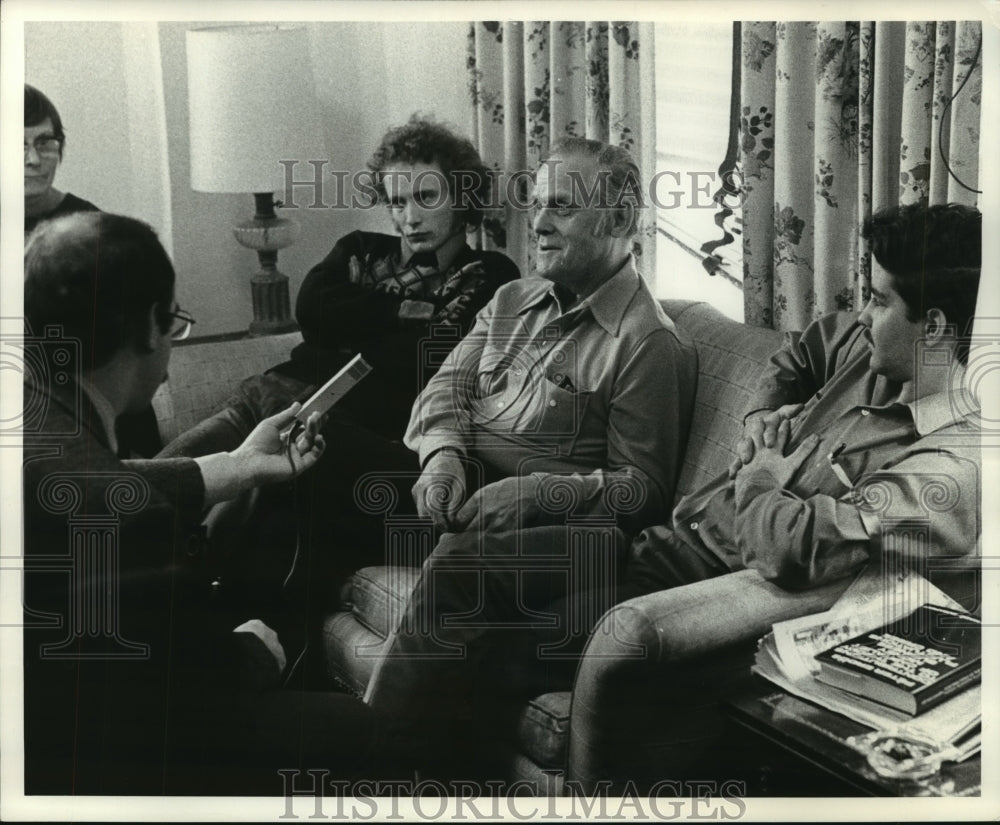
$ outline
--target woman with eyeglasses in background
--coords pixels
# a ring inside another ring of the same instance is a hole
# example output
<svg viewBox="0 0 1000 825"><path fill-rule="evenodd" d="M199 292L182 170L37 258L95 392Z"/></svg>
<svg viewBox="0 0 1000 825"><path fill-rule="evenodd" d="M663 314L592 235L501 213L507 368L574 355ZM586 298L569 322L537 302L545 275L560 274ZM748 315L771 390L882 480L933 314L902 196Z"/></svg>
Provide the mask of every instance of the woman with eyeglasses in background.
<svg viewBox="0 0 1000 825"><path fill-rule="evenodd" d="M57 170L62 161L65 144L65 134L61 118L57 109L46 95L31 85L25 84L24 139L25 234L30 233L40 221L49 218L81 211L100 211L95 204L69 193L64 193L53 186Z"/></svg>

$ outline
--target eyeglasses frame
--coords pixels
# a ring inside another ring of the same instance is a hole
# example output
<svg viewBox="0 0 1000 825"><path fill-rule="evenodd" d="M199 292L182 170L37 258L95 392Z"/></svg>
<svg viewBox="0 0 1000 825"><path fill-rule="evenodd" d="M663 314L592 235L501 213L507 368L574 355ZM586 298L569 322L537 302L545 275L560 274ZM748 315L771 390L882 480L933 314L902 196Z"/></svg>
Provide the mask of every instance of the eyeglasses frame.
<svg viewBox="0 0 1000 825"><path fill-rule="evenodd" d="M175 305L175 309L169 313L170 317L182 322L184 326L177 330L170 330L171 341L182 341L189 337L193 326L196 322L195 318L188 312L180 308L179 305Z"/></svg>
<svg viewBox="0 0 1000 825"><path fill-rule="evenodd" d="M47 136L42 135L35 138L30 144L26 143L24 146L24 154L26 157L31 147L35 152L38 156L58 156L61 152L65 142L65 138L53 135ZM38 145L40 141L47 143L55 143L55 148L43 148Z"/></svg>

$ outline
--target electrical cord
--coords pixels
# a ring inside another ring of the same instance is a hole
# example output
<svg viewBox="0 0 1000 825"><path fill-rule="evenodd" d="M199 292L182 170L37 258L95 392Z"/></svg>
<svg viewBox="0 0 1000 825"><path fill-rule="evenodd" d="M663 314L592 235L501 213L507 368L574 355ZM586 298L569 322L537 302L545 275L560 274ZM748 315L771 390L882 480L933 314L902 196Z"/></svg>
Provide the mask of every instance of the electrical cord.
<svg viewBox="0 0 1000 825"><path fill-rule="evenodd" d="M300 421L296 420L287 432L285 439L285 443L286 453L294 479L297 469L292 454L293 445L298 436L304 431L305 427Z"/></svg>
<svg viewBox="0 0 1000 825"><path fill-rule="evenodd" d="M980 33L978 44L968 72L959 87L946 104L941 114L938 139L940 156L945 167L950 176L961 186L966 190L980 195L983 191L973 188L964 183L953 171L944 152L943 143L943 130L947 114L952 104L965 87L975 70L978 63L982 48L982 34Z"/></svg>

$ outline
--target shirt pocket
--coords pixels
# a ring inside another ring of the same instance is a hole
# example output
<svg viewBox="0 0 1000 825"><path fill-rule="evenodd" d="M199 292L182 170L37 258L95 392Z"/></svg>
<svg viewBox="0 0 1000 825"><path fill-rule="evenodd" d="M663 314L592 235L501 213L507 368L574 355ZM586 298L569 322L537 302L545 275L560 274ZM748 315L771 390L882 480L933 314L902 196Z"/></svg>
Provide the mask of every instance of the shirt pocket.
<svg viewBox="0 0 1000 825"><path fill-rule="evenodd" d="M547 377L538 384L536 419L531 423L533 440L554 445L558 448L558 452L565 455L571 453L584 429L584 422L593 392L558 385L551 378Z"/></svg>

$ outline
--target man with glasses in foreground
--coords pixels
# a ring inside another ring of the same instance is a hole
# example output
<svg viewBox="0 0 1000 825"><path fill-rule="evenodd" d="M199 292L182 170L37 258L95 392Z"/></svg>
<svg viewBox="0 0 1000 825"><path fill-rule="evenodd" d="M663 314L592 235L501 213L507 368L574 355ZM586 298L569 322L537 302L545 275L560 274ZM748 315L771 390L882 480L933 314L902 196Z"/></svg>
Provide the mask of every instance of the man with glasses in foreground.
<svg viewBox="0 0 1000 825"><path fill-rule="evenodd" d="M245 683L244 653L259 655L272 640L263 626L252 621L231 632L239 620L213 600L199 526L205 509L254 486L290 480L316 464L325 448L316 413L292 444L281 435L299 409L298 403L260 422L238 448L201 457L121 461L117 456L114 419L147 405L167 373L172 340L188 335L193 319L174 304L174 268L151 228L138 220L100 212L82 212L48 221L33 233L25 251L25 360L24 413L24 609L25 791L32 794L279 793L278 768L325 766L348 777L371 732L363 705L343 695L256 691Z"/></svg>

